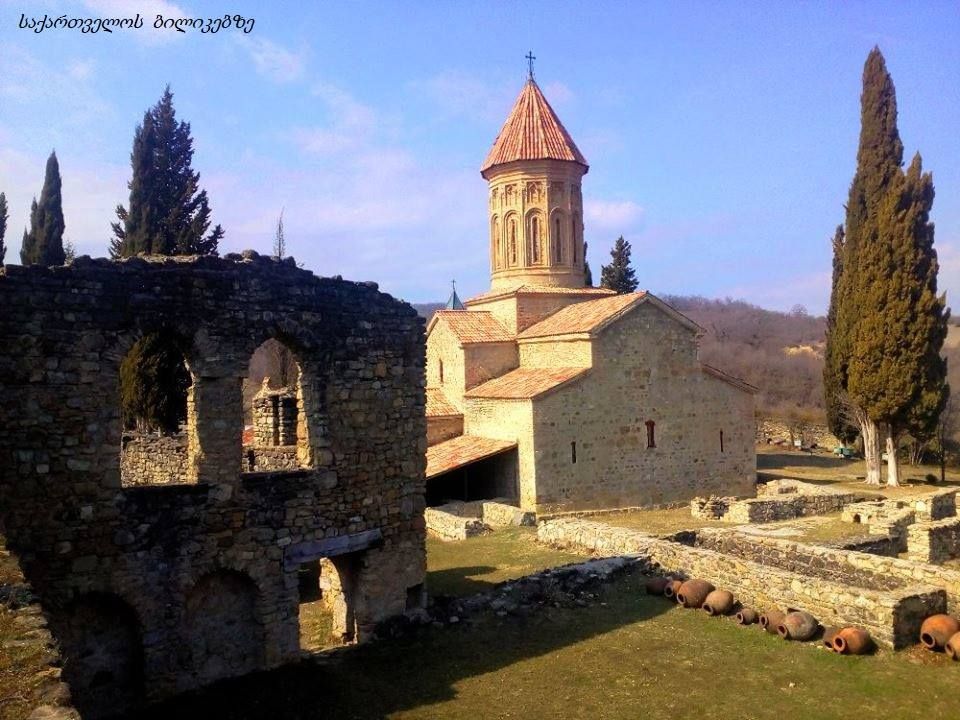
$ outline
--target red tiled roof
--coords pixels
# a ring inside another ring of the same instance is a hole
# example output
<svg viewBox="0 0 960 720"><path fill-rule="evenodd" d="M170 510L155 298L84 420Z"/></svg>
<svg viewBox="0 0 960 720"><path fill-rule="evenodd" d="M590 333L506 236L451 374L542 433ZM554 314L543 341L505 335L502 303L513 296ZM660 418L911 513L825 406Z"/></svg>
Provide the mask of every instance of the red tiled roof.
<svg viewBox="0 0 960 720"><path fill-rule="evenodd" d="M427 462L426 477L430 478L511 449L516 448L517 442L506 441L468 435L462 435L427 448Z"/></svg>
<svg viewBox="0 0 960 720"><path fill-rule="evenodd" d="M759 389L740 379L730 375L714 367L704 364L700 364L704 373L752 394L758 393Z"/></svg>
<svg viewBox="0 0 960 720"><path fill-rule="evenodd" d="M469 304L518 295L565 295L576 296L580 295L599 296L608 296L616 293L615 291L604 288L593 287L571 288L552 286L528 285L523 285L512 288L492 290L468 299L465 304Z"/></svg>
<svg viewBox="0 0 960 720"><path fill-rule="evenodd" d="M426 388L426 417L442 417L457 416L462 414L446 397L441 388Z"/></svg>
<svg viewBox="0 0 960 720"><path fill-rule="evenodd" d="M640 292L601 298L577 303L563 308L520 333L518 338L522 339L591 332L611 319L626 311L646 297L646 293Z"/></svg>
<svg viewBox="0 0 960 720"><path fill-rule="evenodd" d="M577 379L588 372L590 368L576 367L574 368L519 368L486 382L467 391L464 396L470 398L512 399L533 399Z"/></svg>
<svg viewBox="0 0 960 720"><path fill-rule="evenodd" d="M428 333L436 323L443 320L462 344L490 342L509 342L514 340L514 336L488 311L447 310L440 310L435 313L428 329Z"/></svg>
<svg viewBox="0 0 960 720"><path fill-rule="evenodd" d="M523 88L481 168L481 174L493 166L519 160L530 160L551 159L576 162L588 168L587 162L564 127L534 80L530 78Z"/></svg>

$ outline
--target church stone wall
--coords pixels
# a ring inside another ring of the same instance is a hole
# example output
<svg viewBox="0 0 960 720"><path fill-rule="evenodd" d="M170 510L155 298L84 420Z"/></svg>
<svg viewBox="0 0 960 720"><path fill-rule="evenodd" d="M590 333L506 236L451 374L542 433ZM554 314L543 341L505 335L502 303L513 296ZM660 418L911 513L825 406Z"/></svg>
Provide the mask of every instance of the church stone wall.
<svg viewBox="0 0 960 720"><path fill-rule="evenodd" d="M581 380L534 401L535 473L533 480L521 470L520 487L536 484L536 511L547 514L575 510L660 505L685 502L699 495L753 495L755 480L753 396L702 371L696 356L696 340L692 332L652 306L642 305L605 330L596 340L593 370ZM647 420L654 421L655 447L647 448ZM576 442L576 463L571 444ZM723 451L719 439L723 430Z"/></svg>
<svg viewBox="0 0 960 720"><path fill-rule="evenodd" d="M465 366L465 388L469 389L517 368L519 363L517 345L513 341L504 343L494 343L472 344L465 346L464 350Z"/></svg>
<svg viewBox="0 0 960 720"><path fill-rule="evenodd" d="M426 440L423 379L423 322L409 306L378 292L373 284L318 278L292 265L247 254L225 258L131 259L117 263L80 257L71 266L52 268L8 266L0 271L0 455L0 523L47 615L64 657L64 673L80 711L94 717L102 706L116 713L143 700L155 700L228 675L299 660L297 568L322 557L349 558L356 569L348 599L360 638L369 637L376 622L403 611L425 575L424 480ZM139 337L162 327L182 337L193 383L188 412L195 484L122 487L119 381L120 362ZM300 363L306 469L280 473L241 474L242 384L253 351L269 337L282 337ZM103 654L88 654L91 635L105 617L115 618L116 640ZM235 657L227 654L226 622L242 644Z"/></svg>
<svg viewBox="0 0 960 720"><path fill-rule="evenodd" d="M457 337L443 322L437 322L431 330L427 339L427 355L429 359L427 371L427 386L442 388L446 397L462 413L464 402L463 396L466 380L466 366L464 352ZM441 382L441 362L443 380Z"/></svg>
<svg viewBox="0 0 960 720"><path fill-rule="evenodd" d="M550 339L537 341L524 341L520 343L520 351L521 365L525 367L538 367L542 368L559 367L591 367L593 360L593 349L591 340L575 340L561 341Z"/></svg>

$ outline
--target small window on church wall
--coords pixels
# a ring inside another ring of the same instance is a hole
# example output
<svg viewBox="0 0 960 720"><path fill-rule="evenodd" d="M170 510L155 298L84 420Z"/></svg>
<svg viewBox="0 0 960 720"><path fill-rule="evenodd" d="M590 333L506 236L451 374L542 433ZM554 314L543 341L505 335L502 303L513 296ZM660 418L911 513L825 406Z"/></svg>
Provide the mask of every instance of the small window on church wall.
<svg viewBox="0 0 960 720"><path fill-rule="evenodd" d="M720 430L720 450L722 454L724 451L724 434L723 430Z"/></svg>
<svg viewBox="0 0 960 720"><path fill-rule="evenodd" d="M645 424L646 425L647 439L647 448L656 448L655 437L655 422L651 420L647 420Z"/></svg>
<svg viewBox="0 0 960 720"><path fill-rule="evenodd" d="M444 368L442 359L438 359L439 382L444 383Z"/></svg>
<svg viewBox="0 0 960 720"><path fill-rule="evenodd" d="M571 460L572 464L576 464L577 461L576 442L572 440L571 445Z"/></svg>

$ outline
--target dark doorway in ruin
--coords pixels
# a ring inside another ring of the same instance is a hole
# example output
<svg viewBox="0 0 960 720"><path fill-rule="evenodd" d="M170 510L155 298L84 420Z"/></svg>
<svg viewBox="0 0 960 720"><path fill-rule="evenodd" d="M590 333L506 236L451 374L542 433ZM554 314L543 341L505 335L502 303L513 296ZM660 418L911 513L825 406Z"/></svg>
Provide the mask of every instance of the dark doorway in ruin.
<svg viewBox="0 0 960 720"><path fill-rule="evenodd" d="M116 715L138 705L143 701L143 664L140 631L136 613L127 603L115 595L102 593L92 593L84 596L70 606L61 617L53 616L53 624L64 661L62 677L69 684L73 701L85 719Z"/></svg>
<svg viewBox="0 0 960 720"><path fill-rule="evenodd" d="M357 575L360 569L362 552L345 554L331 558L324 558L301 565L298 575L300 594L299 614L301 649L314 652L354 642L357 636L355 612Z"/></svg>
<svg viewBox="0 0 960 720"><path fill-rule="evenodd" d="M258 669L263 666L264 648L263 628L257 608L258 589L248 575L232 571L219 571L203 577L187 596L185 639L189 644L193 670L202 684L224 677L241 675Z"/></svg>

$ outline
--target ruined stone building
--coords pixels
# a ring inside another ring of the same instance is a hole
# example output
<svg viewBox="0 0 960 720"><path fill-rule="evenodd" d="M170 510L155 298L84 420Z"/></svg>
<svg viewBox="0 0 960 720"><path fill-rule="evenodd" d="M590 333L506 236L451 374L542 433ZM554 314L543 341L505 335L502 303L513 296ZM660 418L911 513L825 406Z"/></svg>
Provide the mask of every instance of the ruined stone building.
<svg viewBox="0 0 960 720"><path fill-rule="evenodd" d="M88 717L118 711L227 677L300 659L298 575L322 561L337 633L360 640L385 618L423 605L425 566L423 509L425 440L422 323L411 307L379 292L374 284L319 278L291 264L247 254L224 258L135 258L117 262L79 258L71 266L50 268L9 266L0 272L0 529L40 600L64 659L63 674L78 708ZM135 455L122 473L119 367L138 339L155 332L167 333L182 350L190 378L184 441L173 449L153 448L153 460L171 455L161 469L143 476L146 454ZM240 389L253 351L269 337L285 343L296 359L299 375L290 393L263 392L257 397L261 445L285 449L289 467L266 472L248 472L241 440L244 418Z"/></svg>
<svg viewBox="0 0 960 720"><path fill-rule="evenodd" d="M584 285L583 203L580 184L589 166L532 77L524 87L480 171L489 186L490 291L435 314L427 328L428 505L450 499L511 498L524 509L541 513L667 504L706 494L742 495L751 492L755 478L753 388L698 361L699 326L648 292L621 295Z"/></svg>

